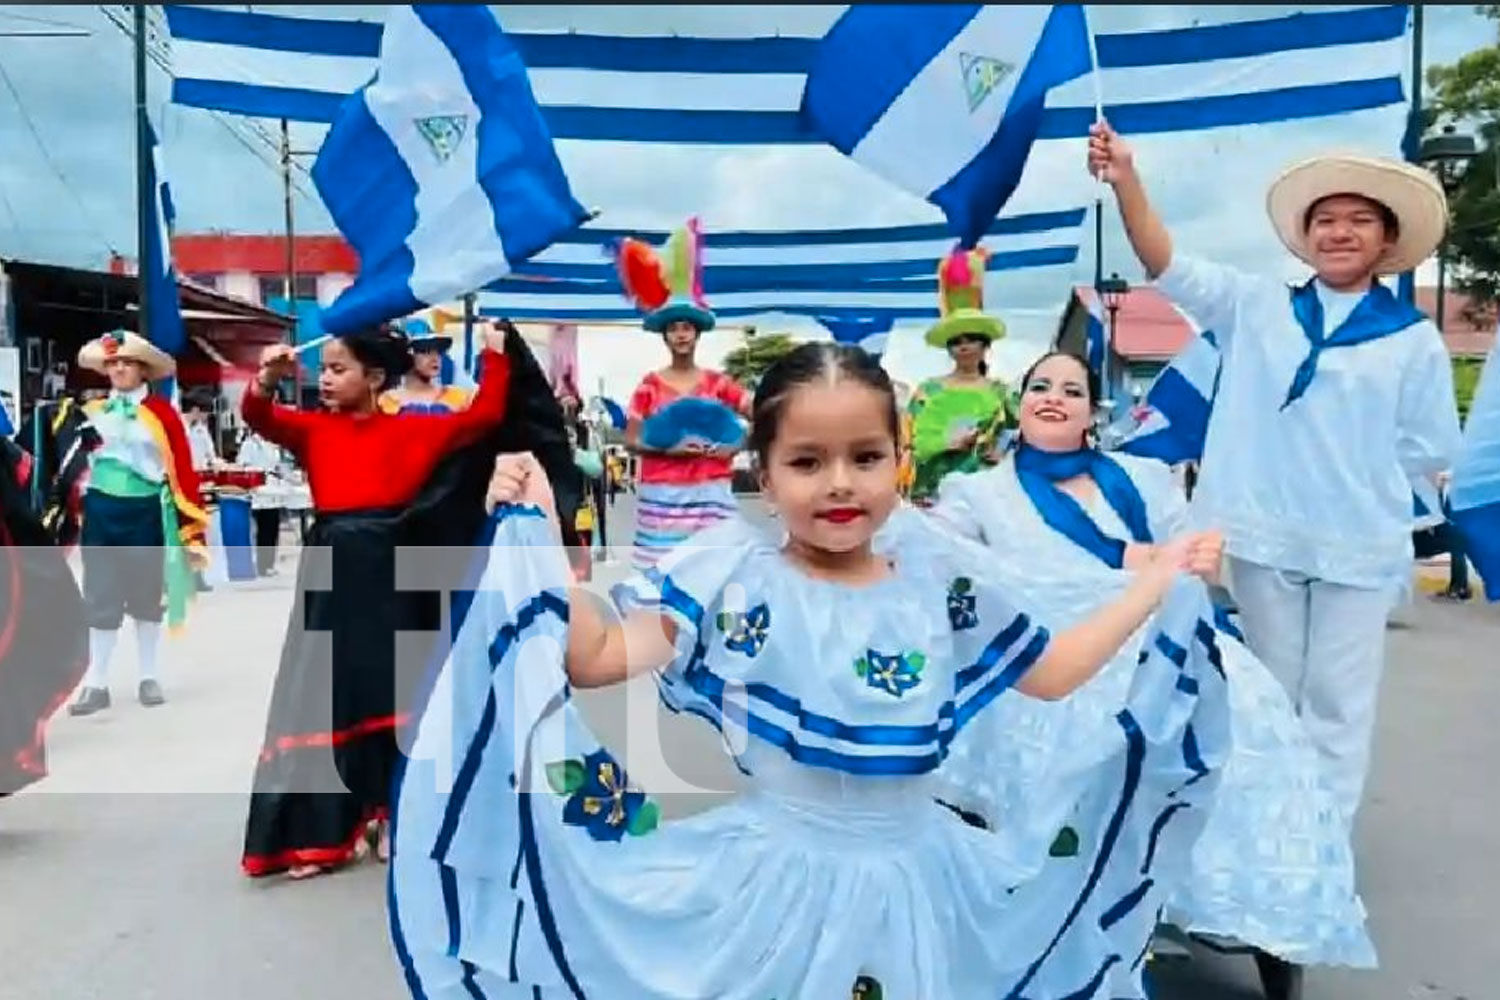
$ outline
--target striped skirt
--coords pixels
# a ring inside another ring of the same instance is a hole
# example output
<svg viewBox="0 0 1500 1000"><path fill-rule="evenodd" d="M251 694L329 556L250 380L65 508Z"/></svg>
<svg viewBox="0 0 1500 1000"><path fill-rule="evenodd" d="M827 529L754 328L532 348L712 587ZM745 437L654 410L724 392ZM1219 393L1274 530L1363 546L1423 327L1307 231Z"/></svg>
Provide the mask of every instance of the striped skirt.
<svg viewBox="0 0 1500 1000"><path fill-rule="evenodd" d="M653 567L668 550L700 532L737 514L737 506L729 480L715 480L690 485L644 483L639 486L636 507L636 526L632 563L637 571Z"/></svg>

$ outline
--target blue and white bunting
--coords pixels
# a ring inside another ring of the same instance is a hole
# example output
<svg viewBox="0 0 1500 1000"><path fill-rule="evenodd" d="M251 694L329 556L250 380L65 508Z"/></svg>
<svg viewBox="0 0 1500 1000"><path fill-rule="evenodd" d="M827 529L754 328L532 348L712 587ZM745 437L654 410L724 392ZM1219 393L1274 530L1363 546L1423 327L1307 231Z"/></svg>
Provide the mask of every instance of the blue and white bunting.
<svg viewBox="0 0 1500 1000"><path fill-rule="evenodd" d="M808 121L832 146L897 186L921 196L941 209L962 246L973 247L1018 185L1042 124L1049 90L1092 71L1088 28L1082 4L1058 5L854 5L825 36L807 81L801 110Z"/></svg>
<svg viewBox="0 0 1500 1000"><path fill-rule="evenodd" d="M382 38L378 76L346 102L322 146L313 171L314 181L337 226L359 254L362 269L355 283L322 314L322 327L333 334L400 317L426 306L454 299L499 278L579 224L588 214L574 199L547 128L536 105L523 61L485 5L421 5L392 7Z"/></svg>
<svg viewBox="0 0 1500 1000"><path fill-rule="evenodd" d="M1314 7L1274 17L1254 17L1247 8L1229 8L1229 21L1203 8L1181 8L1177 25L1096 36L1108 117L1126 134L1182 132L1329 116L1404 103L1410 4L1332 8ZM763 5L737 14L746 27L739 37L647 36L590 32L586 8L575 8L569 19L578 31L513 34L555 139L744 145L821 143L797 110L822 37L844 8L800 8L796 20L807 27L787 32L785 7ZM173 101L245 116L331 123L345 96L370 79L380 49L379 23L242 11L194 5L167 5L174 64ZM1048 102L1040 136L1048 140L1082 136L1095 118L1094 92L1082 79L1058 90Z"/></svg>
<svg viewBox="0 0 1500 1000"><path fill-rule="evenodd" d="M1500 601L1500 346L1490 352L1473 399L1465 427L1463 446L1454 468L1448 497L1453 525L1463 534L1468 556L1483 580L1486 597L1491 601Z"/></svg>
<svg viewBox="0 0 1500 1000"><path fill-rule="evenodd" d="M858 347L878 359L885 353L890 333L896 320L889 315L857 316L839 316L819 315L814 318L830 332L834 341L840 344Z"/></svg>

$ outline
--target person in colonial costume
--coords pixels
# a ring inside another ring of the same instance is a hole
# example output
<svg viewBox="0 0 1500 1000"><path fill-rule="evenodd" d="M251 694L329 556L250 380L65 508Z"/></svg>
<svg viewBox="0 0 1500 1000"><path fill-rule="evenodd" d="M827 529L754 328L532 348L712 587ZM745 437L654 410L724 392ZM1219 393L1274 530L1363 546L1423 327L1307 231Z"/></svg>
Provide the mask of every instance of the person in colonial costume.
<svg viewBox="0 0 1500 1000"><path fill-rule="evenodd" d="M435 334L426 320L412 320L405 325L411 352L411 365L398 386L382 394L379 407L386 413L415 412L457 412L472 403L473 391L464 387L442 384L442 363L452 346L452 338Z"/></svg>
<svg viewBox="0 0 1500 1000"><path fill-rule="evenodd" d="M918 504L930 499L943 477L954 471L974 472L995 461L1000 434L1014 425L1010 391L1001 380L989 378L986 357L990 345L1006 335L1004 322L984 312L983 299L987 252L982 249L955 251L942 261L939 271L940 319L926 333L927 344L948 352L955 366L947 376L922 381L915 390L907 409L911 417L912 476L911 497Z"/></svg>
<svg viewBox="0 0 1500 1000"><path fill-rule="evenodd" d="M412 996L435 1000L481 996L592 996L614 1000L818 998L1143 997L1141 961L1156 913L1134 902L1140 883L1175 886L1195 822L1192 808L1156 836L1151 828L1169 804L1201 805L1216 784L1185 764L1181 739L1192 728L1205 770L1215 769L1224 749L1224 699L1204 587L1183 572L1206 573L1221 555L1214 536L1167 539L1114 602L1083 623L1053 634L986 575L993 557L902 506L897 490L898 416L888 375L857 347L810 342L780 359L758 384L752 426L764 493L781 517L776 531L737 518L703 532L615 591L618 616L606 615L570 583L543 477L528 455L501 456L490 492L489 560L459 621L454 647L435 675L398 787L389 899L394 946ZM1101 668L1160 605L1128 702L1106 744L1054 767L1046 790L989 831L967 825L932 800L937 787L979 791L1012 750L988 731L960 756L955 747L1014 689L1060 698ZM672 820L586 727L573 690L611 685L654 670L666 705L716 725L749 786L728 805ZM1065 858L1050 850L1072 825L1114 833Z"/></svg>
<svg viewBox="0 0 1500 1000"><path fill-rule="evenodd" d="M1146 195L1129 146L1103 121L1092 128L1089 167L1113 186L1131 244L1157 287L1215 335L1224 360L1193 503L1196 516L1226 532L1231 584L1251 647L1284 684L1318 749L1341 813L1352 824L1361 800L1369 764L1390 611L1412 576L1412 481L1433 478L1452 464L1461 439L1449 356L1435 327L1414 305L1399 300L1378 278L1414 269L1438 248L1448 220L1443 189L1428 172L1403 162L1338 153L1298 162L1274 179L1266 198L1272 228L1287 248L1316 272L1296 287L1179 253Z"/></svg>
<svg viewBox="0 0 1500 1000"><path fill-rule="evenodd" d="M634 392L627 409L626 444L639 455L634 566L639 570L653 565L665 552L701 531L734 515L738 511L732 489L733 457L744 435L737 416L748 415L749 396L730 375L698 365L695 354L702 334L715 328L716 317L703 300L701 285L701 235L694 219L670 238L660 258L647 244L625 239L616 254L624 291L645 311L644 329L661 337L670 353L668 366L646 374Z"/></svg>
<svg viewBox="0 0 1500 1000"><path fill-rule="evenodd" d="M290 451L306 471L316 517L298 571L298 594L278 668L247 819L242 868L250 877L284 873L299 879L329 871L357 857L372 834L382 855L390 785L409 699L397 655L397 632L433 632L441 626L441 608L433 608L430 594L396 587L397 549L458 544L444 529L455 523L477 529L471 508L482 500L484 481L469 495L461 472L444 474L445 460L487 438L507 415L512 363L499 333L490 335L480 358L481 384L470 406L458 412L386 414L376 402L411 363L405 335L383 326L337 337L323 346L319 384L323 411L305 412L272 402L276 384L295 372L296 354L285 344L268 348L257 380L246 392L241 409L246 424L265 439Z"/></svg>
<svg viewBox="0 0 1500 1000"><path fill-rule="evenodd" d="M1151 909L1167 905L1169 917L1188 931L1230 938L1297 965L1342 964L1373 968L1374 954L1357 894L1349 831L1322 780L1320 759L1277 680L1238 639L1222 613L1214 619L1221 664L1229 680L1232 749L1203 834L1193 850L1191 872L1176 898L1152 894ZM1038 360L1022 378L1017 449L989 470L945 478L930 516L994 552L993 577L1008 582L1026 611L1038 618L1063 625L1088 615L1127 585L1163 541L1187 528L1187 502L1169 466L1156 460L1100 450L1091 430L1098 397L1098 375L1078 356L1056 351ZM1063 702L1011 699L989 717L998 741L1007 731L1031 734L1026 754L996 774L995 803L1022 798L1055 757L1072 753L1108 732L1130 688L1143 632L1099 675ZM1085 842L1100 831L1080 831Z"/></svg>
<svg viewBox="0 0 1500 1000"><path fill-rule="evenodd" d="M84 409L99 444L89 454L88 480L82 511L83 584L90 638L90 663L79 697L69 709L72 715L89 716L111 706L107 668L125 615L134 620L139 660L138 700L145 706L159 706L165 699L156 673L160 630L164 616L169 629L181 628L196 590L195 571L207 562L205 538L209 518L202 501L184 422L171 403L150 391L149 382L169 377L175 373L175 361L142 337L128 331L114 331L83 346L78 358L80 366L107 376L111 386L107 398L89 402Z"/></svg>
<svg viewBox="0 0 1500 1000"><path fill-rule="evenodd" d="M0 436L0 796L11 795L47 776L45 727L80 681L88 664L88 640L83 598L61 548L43 524L30 497L32 477L39 472L32 457L14 442Z"/></svg>

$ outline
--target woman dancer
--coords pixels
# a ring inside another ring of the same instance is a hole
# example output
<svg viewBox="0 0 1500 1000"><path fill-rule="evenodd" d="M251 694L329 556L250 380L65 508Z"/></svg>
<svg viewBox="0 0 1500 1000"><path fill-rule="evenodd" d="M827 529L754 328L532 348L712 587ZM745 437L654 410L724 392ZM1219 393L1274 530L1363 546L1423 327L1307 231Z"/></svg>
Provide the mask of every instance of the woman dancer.
<svg viewBox="0 0 1500 1000"><path fill-rule="evenodd" d="M395 569L398 547L443 544L418 516L443 503L425 490L442 458L482 437L505 417L510 365L498 334L487 340L479 389L470 407L458 413L391 416L378 410L377 398L410 363L404 336L382 328L343 336L324 345L319 386L324 412L302 412L271 402L277 382L296 371L296 354L285 344L267 349L257 381L246 391L241 412L252 430L293 453L307 474L316 516L298 573L298 593L280 663L250 805L242 867L252 877L287 871L293 879L320 874L353 859L370 826L378 835L377 852L385 857L384 823L407 697L395 654L397 632L434 630L430 596L397 590Z"/></svg>
<svg viewBox="0 0 1500 1000"><path fill-rule="evenodd" d="M635 543L632 562L637 570L653 566L665 552L699 532L737 514L737 505L732 491L734 447L664 446L643 441L643 426L670 404L689 398L713 400L741 415L748 415L749 396L728 374L698 366L695 354L702 334L713 329L717 321L698 293L699 236L695 221L674 235L662 254L672 264L664 269L649 248L630 240L621 252L621 273L628 293L649 310L643 322L645 330L660 335L670 353L669 365L646 375L632 395L627 411L626 446L639 455Z"/></svg>
<svg viewBox="0 0 1500 1000"><path fill-rule="evenodd" d="M986 357L990 344L1006 335L1005 323L983 312L982 303L986 253L977 251L956 251L945 260L939 274L942 317L927 333L927 343L946 350L955 364L949 375L924 381L917 387L909 404L913 473L910 495L914 502L925 503L934 495L940 480L951 472L975 472L996 461L1000 433L1015 425L1009 390L1002 381L989 378Z"/></svg>
<svg viewBox="0 0 1500 1000"><path fill-rule="evenodd" d="M1231 696L1233 749L1205 831L1194 852L1192 874L1173 903L1173 918L1188 930L1238 939L1297 964L1373 965L1374 951L1364 930L1364 912L1354 889L1354 865L1348 835L1329 790L1323 786L1316 752L1274 677L1232 636L1218 638ZM1029 613L1060 625L1082 618L1128 586L1135 572L1150 563L1158 543L1183 531L1187 506L1168 466L1153 460L1100 452L1091 440L1091 421L1097 399L1097 378L1082 358L1056 351L1037 361L1022 379L1019 449L993 470L945 479L930 514L994 551L995 578L1007 582ZM1029 769L1046 766L1047 754L1091 742L1091 732L1107 736L1109 720L1130 693L1132 661L1127 657L1065 701L1051 704L1012 698L986 721L1000 732L1028 731L1035 738L1032 759L998 772L1022 796Z"/></svg>
<svg viewBox="0 0 1500 1000"><path fill-rule="evenodd" d="M1130 902L1143 877L1169 884L1188 820L1166 832L1155 868L1141 860L1155 817L1172 802L1198 803L1214 786L1184 764L1183 733L1192 728L1209 769L1222 753L1224 699L1204 588L1179 571L1209 572L1221 555L1216 535L1184 536L1163 544L1117 599L1084 623L1054 635L1018 611L983 575L989 554L915 517L888 552L873 547L875 533L897 509L897 412L887 374L860 349L823 343L800 346L766 374L756 393L752 445L786 542L735 521L704 533L618 595L624 621L609 625L583 595L572 601L542 478L528 456L503 456L495 468L492 554L426 707L399 789L391 883L394 939L413 996L746 1000L880 996L892 1000L1141 995L1140 965L1156 914ZM1065 696L1108 661L1165 598L1109 754L1052 774L1051 796L991 833L967 826L932 800L935 787L969 788L983 779L987 744L972 747L969 771L939 770L946 752L1012 685L1044 699ZM726 732L752 788L731 805L668 823L575 714L570 688L609 685L654 668L668 705L703 717ZM1070 863L1048 864L1048 849L1075 812L1112 830L1108 844ZM1084 866L1096 872L1089 884L1066 895L1052 890Z"/></svg>

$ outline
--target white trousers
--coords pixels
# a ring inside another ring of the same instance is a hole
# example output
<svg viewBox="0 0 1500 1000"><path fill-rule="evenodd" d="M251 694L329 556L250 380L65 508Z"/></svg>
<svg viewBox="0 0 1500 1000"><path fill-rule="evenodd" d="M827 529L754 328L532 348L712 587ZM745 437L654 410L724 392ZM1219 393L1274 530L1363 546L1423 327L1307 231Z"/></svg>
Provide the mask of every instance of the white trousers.
<svg viewBox="0 0 1500 1000"><path fill-rule="evenodd" d="M1361 800L1369 766L1385 652L1386 626L1394 602L1389 591L1345 586L1230 558L1230 588L1239 608L1248 645L1284 686L1323 762L1325 781L1350 828Z"/></svg>

